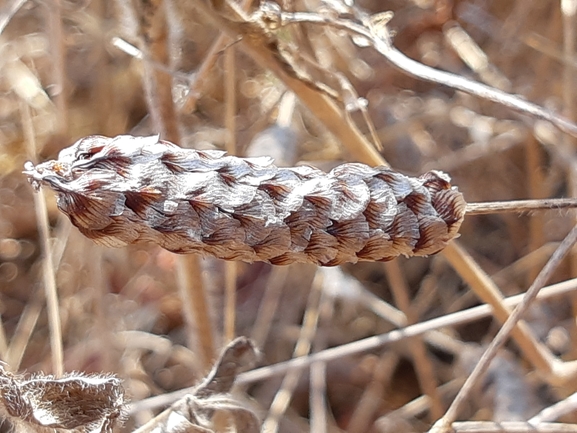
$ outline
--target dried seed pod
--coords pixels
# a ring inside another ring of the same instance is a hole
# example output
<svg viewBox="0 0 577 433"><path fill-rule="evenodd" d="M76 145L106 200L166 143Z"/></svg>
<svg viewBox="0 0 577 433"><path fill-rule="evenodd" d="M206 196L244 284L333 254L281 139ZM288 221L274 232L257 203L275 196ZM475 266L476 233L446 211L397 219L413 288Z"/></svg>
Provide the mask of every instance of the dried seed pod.
<svg viewBox="0 0 577 433"><path fill-rule="evenodd" d="M19 427L18 431L38 431L38 427L107 433L111 433L115 425L121 420L124 403L124 391L120 379L109 375L87 375L79 373L72 373L60 378L38 374L28 378L12 374L0 366L0 406L8 417Z"/></svg>
<svg viewBox="0 0 577 433"><path fill-rule="evenodd" d="M372 168L363 164L349 163L338 166L328 174L311 167L277 168L270 158L237 158L218 151L199 151L181 148L156 137L119 136L114 138L90 135L61 151L58 160L35 165L27 163L25 172L36 189L44 183L58 193L58 206L84 235L103 245L118 247L141 241L150 241L176 253L200 253L229 260L264 261L281 265L302 261L330 267L346 262L389 260L399 255L424 256L439 252L457 233L464 216L466 204L461 193L450 185L450 178L442 172L431 171L418 178L408 177L384 167Z"/></svg>

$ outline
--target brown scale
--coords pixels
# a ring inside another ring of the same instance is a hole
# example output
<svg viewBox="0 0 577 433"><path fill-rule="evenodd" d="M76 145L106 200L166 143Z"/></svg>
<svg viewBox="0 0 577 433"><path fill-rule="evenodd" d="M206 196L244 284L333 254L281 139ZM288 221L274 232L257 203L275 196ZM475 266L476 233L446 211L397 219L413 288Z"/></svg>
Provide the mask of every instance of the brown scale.
<svg viewBox="0 0 577 433"><path fill-rule="evenodd" d="M103 245L119 247L136 242L149 241L176 253L199 253L229 260L262 261L283 265L298 262L332 266L347 262L390 260L399 255L422 256L438 253L456 236L465 214L466 204L462 195L443 172L431 171L418 178L411 178L384 167L373 168L359 163L342 164L327 174L312 167L277 168L269 158L237 158L218 151L200 151L184 149L155 137L120 136L113 138L89 136L61 151L58 160L34 165L27 163L25 172L36 189L44 183L58 194L58 206L84 235Z"/></svg>

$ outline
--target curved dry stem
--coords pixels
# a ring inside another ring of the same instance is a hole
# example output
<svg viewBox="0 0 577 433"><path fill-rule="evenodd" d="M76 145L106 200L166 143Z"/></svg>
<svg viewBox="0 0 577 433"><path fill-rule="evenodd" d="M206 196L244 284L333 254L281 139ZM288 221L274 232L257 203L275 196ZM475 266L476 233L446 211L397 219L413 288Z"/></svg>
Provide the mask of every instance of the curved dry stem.
<svg viewBox="0 0 577 433"><path fill-rule="evenodd" d="M279 19L283 24L296 23L310 23L326 25L339 28L366 39L375 49L389 61L404 72L417 78L447 86L479 97L550 122L564 132L577 137L577 125L565 118L519 97L483 84L470 80L466 78L430 67L411 59L396 49L393 45L388 31L384 25L375 25L368 20L361 25L349 20L326 18L318 14L301 12L297 13L282 13Z"/></svg>

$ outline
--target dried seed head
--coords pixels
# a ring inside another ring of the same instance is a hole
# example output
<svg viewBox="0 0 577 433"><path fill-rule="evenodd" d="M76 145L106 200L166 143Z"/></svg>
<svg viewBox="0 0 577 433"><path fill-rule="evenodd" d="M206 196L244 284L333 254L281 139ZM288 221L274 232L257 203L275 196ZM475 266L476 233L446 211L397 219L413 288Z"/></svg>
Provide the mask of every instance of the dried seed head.
<svg viewBox="0 0 577 433"><path fill-rule="evenodd" d="M78 373L73 373L59 379L48 375L37 375L27 378L9 373L4 368L0 368L0 405L15 424L26 426L31 426L66 429L78 431L111 432L114 426L122 416L122 411L124 403L124 391L120 379L109 375L86 375ZM32 431L38 431L33 427Z"/></svg>
<svg viewBox="0 0 577 433"><path fill-rule="evenodd" d="M346 262L390 260L399 255L423 256L439 252L457 233L464 216L466 203L445 173L431 171L418 178L408 177L384 167L373 168L357 163L344 164L326 173L311 167L278 168L267 158L237 158L218 151L199 151L181 148L156 137L119 136L114 138L91 136L82 139L60 153L58 160L42 163L25 171L33 185L45 184L57 192L59 207L83 234L101 244L116 247L147 240L176 253L199 253L229 260L264 261L281 265L302 261L330 267Z"/></svg>

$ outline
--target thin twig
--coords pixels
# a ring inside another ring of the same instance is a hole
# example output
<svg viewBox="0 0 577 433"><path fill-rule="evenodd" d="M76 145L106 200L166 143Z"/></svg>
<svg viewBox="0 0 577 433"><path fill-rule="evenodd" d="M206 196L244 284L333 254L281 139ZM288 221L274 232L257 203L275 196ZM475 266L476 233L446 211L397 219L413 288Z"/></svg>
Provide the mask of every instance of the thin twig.
<svg viewBox="0 0 577 433"><path fill-rule="evenodd" d="M450 431L450 425L456 420L459 411L474 387L479 381L489 367L491 361L505 342L521 318L529 308L532 302L565 256L566 256L577 240L577 226L575 226L560 245L551 258L546 264L524 296L522 302L515 309L501 328L481 358L473 371L468 377L461 390L447 411L443 418L436 423L431 430L433 432L441 432Z"/></svg>
<svg viewBox="0 0 577 433"><path fill-rule="evenodd" d="M50 0L47 15L48 17L50 46L53 65L52 77L54 90L50 97L54 102L57 109L57 133L65 135L68 125L68 104L65 91L66 79L65 63L66 53L66 46L64 42L64 36L62 20L62 4L61 0Z"/></svg>
<svg viewBox="0 0 577 433"><path fill-rule="evenodd" d="M528 424L536 427L545 422L551 422L556 420L563 416L572 412L577 408L577 393L574 393L569 396L563 400L552 405L542 410L537 414L528 420Z"/></svg>
<svg viewBox="0 0 577 433"><path fill-rule="evenodd" d="M305 356L309 353L312 345L312 340L315 334L318 324L319 312L320 312L319 305L322 293L323 285L323 281L322 272L317 271L314 280L313 280L299 337L293 353L294 358ZM301 369L294 369L288 371L269 409L269 413L263 423L261 432L265 433L273 433L278 431L281 417L287 410L301 374Z"/></svg>
<svg viewBox="0 0 577 433"><path fill-rule="evenodd" d="M545 175L542 169L543 163L542 149L534 135L530 135L527 141L526 148L526 168L528 175L528 187L530 196L537 201L542 202L546 197ZM531 216L533 217L529 219L529 243L528 247L529 251L535 251L545 243L544 229L545 223L545 216L541 214ZM536 267L529 270L528 275L528 283L534 280L537 274L539 268Z"/></svg>
<svg viewBox="0 0 577 433"><path fill-rule="evenodd" d="M425 395L431 399L431 409L430 411L431 421L436 420L443 412L443 406L437 388L438 384L432 363L422 338L418 337L408 341L408 347L412 357L413 363L420 387ZM411 306L409 295L410 289L398 261L391 261L384 264L386 276L393 296L396 304L406 316L409 325L417 322L418 318L414 310Z"/></svg>
<svg viewBox="0 0 577 433"><path fill-rule="evenodd" d="M379 161L380 165L385 164L382 157L344 113L341 107L336 104L318 89L303 81L288 66L277 51L271 47L270 40L264 29L259 29L226 19L204 1L196 0L181 3L184 8L192 6L201 13L206 22L226 34L234 40L240 40L239 47L262 67L271 71L284 83L317 118L336 137L343 143L354 158L360 161Z"/></svg>
<svg viewBox="0 0 577 433"><path fill-rule="evenodd" d="M265 347L268 335L272 328L271 325L277 312L277 308L282 294L282 290L289 273L290 266L280 266L272 268L266 283L266 288L261 300L251 334L251 339L255 342L258 347Z"/></svg>
<svg viewBox="0 0 577 433"><path fill-rule="evenodd" d="M196 110L196 104L201 94L202 88L209 74L213 69L218 57L230 42L230 38L225 35L227 34L220 34L209 49L207 54L198 68L190 87L188 94L180 109L183 114L190 114ZM252 0L244 0L241 6L243 10L248 11L252 3Z"/></svg>
<svg viewBox="0 0 577 433"><path fill-rule="evenodd" d="M532 426L525 422L509 422L505 421L500 423L489 421L469 421L465 422L457 422L453 424L452 432L457 433L543 433L577 433L577 424L543 423L536 427Z"/></svg>
<svg viewBox="0 0 577 433"><path fill-rule="evenodd" d="M224 58L224 77L225 99L225 126L227 131L226 148L229 155L236 155L236 112L237 108L236 91L235 54L235 48L232 46L225 51ZM226 341L232 341L235 336L236 306L237 272L238 267L236 262L232 261L228 261L224 263L225 269L225 293L224 336Z"/></svg>
<svg viewBox="0 0 577 433"><path fill-rule="evenodd" d="M7 4L6 3L4 7L0 13L0 35L2 33L10 21L15 15L21 7L25 4L27 0L13 0Z"/></svg>
<svg viewBox="0 0 577 433"><path fill-rule="evenodd" d="M577 137L577 126L567 119L537 105L526 101L521 98L460 76L432 68L407 57L393 46L389 33L385 26L368 22L363 25L344 19L337 19L324 17L318 14L305 12L291 13L282 12L280 19L283 24L306 23L331 26L339 28L366 39L382 55L389 61L404 72L417 78L447 86L511 108L551 122L562 131Z"/></svg>
<svg viewBox="0 0 577 433"><path fill-rule="evenodd" d="M56 377L62 376L64 372L62 335L60 318L60 314L56 284L56 278L52 252L51 252L49 223L45 197L43 192L39 192L38 194L34 194L34 203L41 246L43 256L42 260L44 285L46 296L49 322L52 363L52 368ZM22 102L21 104L22 120L28 157L32 160L36 160L36 144L31 115L29 106Z"/></svg>
<svg viewBox="0 0 577 433"><path fill-rule="evenodd" d="M447 246L443 252L445 257L465 282L469 284L479 298L493 307L493 316L503 324L510 317L511 311L504 302L504 297L501 290L476 262L473 258L458 242L454 241ZM551 373L554 357L546 347L537 340L525 323L518 323L513 331L514 339L526 358L540 371L547 374Z"/></svg>
<svg viewBox="0 0 577 433"><path fill-rule="evenodd" d="M310 409L310 421L311 431L321 433L327 433L328 419L327 409L328 405L327 398L327 369L326 363L322 362L311 363L310 374L310 395L309 399ZM319 330L313 343L312 351L317 352L326 348L328 343L328 334L327 330L331 325L334 312L334 298L329 295L327 291L323 291L319 303Z"/></svg>
<svg viewBox="0 0 577 433"><path fill-rule="evenodd" d="M520 213L541 210L557 210L573 208L577 208L577 198L561 198L559 199L545 199L527 200L505 201L491 202L469 203L467 205L466 211L467 215L474 215L489 214L509 212L515 212Z"/></svg>
<svg viewBox="0 0 577 433"><path fill-rule="evenodd" d="M182 307L185 319L188 326L189 348L193 349L195 345L192 340L192 334L197 336L203 366L206 370L211 367L215 354L215 347L210 315L210 310L203 281L199 257L196 255L182 255L177 258L177 284L183 305Z"/></svg>
<svg viewBox="0 0 577 433"><path fill-rule="evenodd" d="M147 97L148 108L152 118L156 132L161 134L166 139L174 141L180 141L180 137L177 118L172 97L172 76L163 70L154 68L147 62L143 62L144 72L144 85ZM169 49L167 16L164 2L159 0L151 1L137 1L137 13L141 25L140 29L143 41L142 48L146 58L150 58L154 62L165 65L169 65Z"/></svg>
<svg viewBox="0 0 577 433"><path fill-rule="evenodd" d="M359 433L369 431L373 420L379 408L382 404L382 398L391 382L392 377L401 358L399 354L394 351L384 351L373 369L371 380L358 402L347 426L347 432L352 433ZM427 394L421 396L429 402L430 398Z"/></svg>
<svg viewBox="0 0 577 433"><path fill-rule="evenodd" d="M313 363L319 361L327 362L371 350L434 330L446 327L468 323L493 315L493 310L490 305L482 305L433 319L383 334L370 337L350 343L328 349L308 356L304 356L246 372L239 375L236 382L237 385L247 385L255 382L267 380L282 374L294 368L302 369L307 368ZM152 409L172 403L188 393L194 388L186 388L174 392L146 399L137 403L138 410L145 410ZM543 288L537 296L537 300L544 300L565 295L577 289L577 279L572 279ZM522 302L524 293L504 299L504 304L512 308Z"/></svg>

